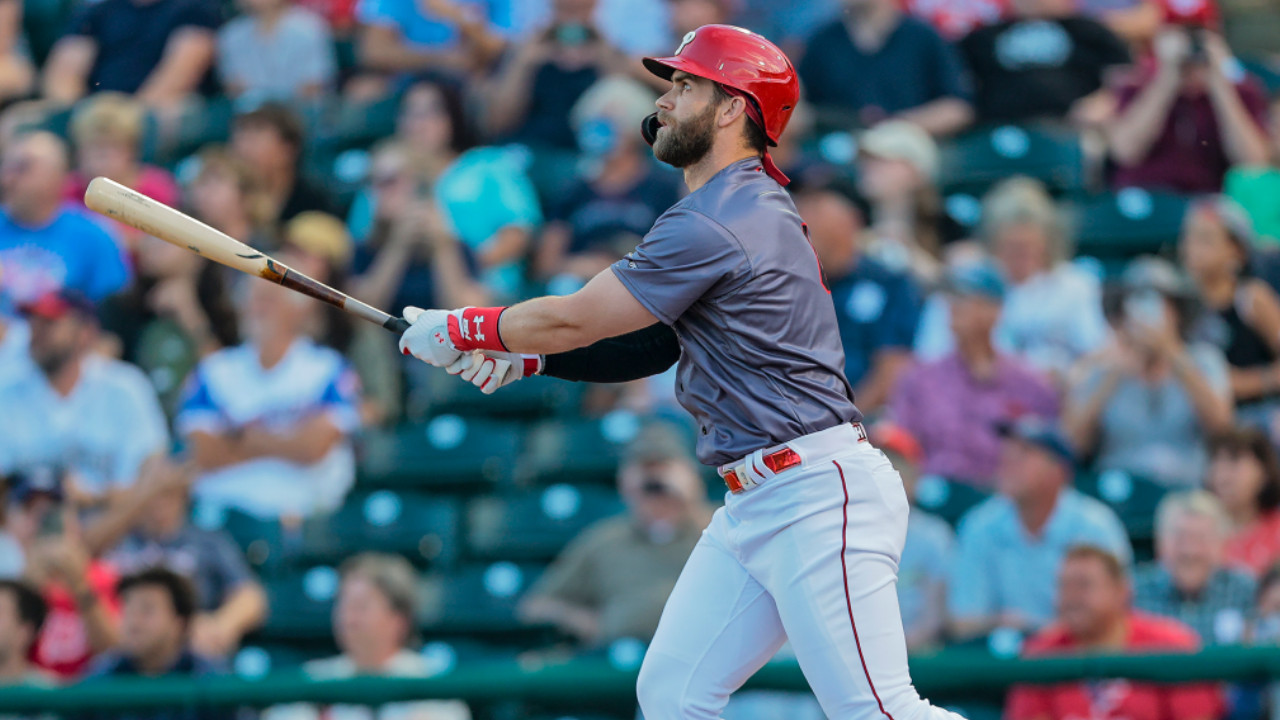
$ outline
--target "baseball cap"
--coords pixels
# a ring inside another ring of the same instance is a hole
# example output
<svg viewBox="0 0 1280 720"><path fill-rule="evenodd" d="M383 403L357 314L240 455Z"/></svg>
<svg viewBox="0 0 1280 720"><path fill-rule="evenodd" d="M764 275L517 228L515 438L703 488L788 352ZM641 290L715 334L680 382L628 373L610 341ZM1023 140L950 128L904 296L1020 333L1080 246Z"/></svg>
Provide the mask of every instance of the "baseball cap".
<svg viewBox="0 0 1280 720"><path fill-rule="evenodd" d="M643 465L674 460L687 460L691 458L687 442L671 424L664 422L656 422L643 427L625 450L623 458L624 465Z"/></svg>
<svg viewBox="0 0 1280 720"><path fill-rule="evenodd" d="M964 296L982 296L998 302L1003 300L1006 290L1006 285L1000 272L991 262L983 260L961 264L950 269L947 275L945 289L952 294Z"/></svg>
<svg viewBox="0 0 1280 720"><path fill-rule="evenodd" d="M923 451L917 439L906 428L890 421L879 421L869 428L869 438L872 444L883 451L890 452L900 456L915 466L923 460Z"/></svg>
<svg viewBox="0 0 1280 720"><path fill-rule="evenodd" d="M23 504L36 495L47 495L56 502L60 502L63 498L63 474L61 470L50 466L42 465L12 474L9 479L9 499L16 504Z"/></svg>
<svg viewBox="0 0 1280 720"><path fill-rule="evenodd" d="M46 292L34 300L20 304L19 309L22 314L29 317L36 317L52 320L60 319L70 313L77 313L83 317L92 318L96 317L96 309L92 300L77 291L66 289Z"/></svg>
<svg viewBox="0 0 1280 720"><path fill-rule="evenodd" d="M1017 420L997 425L997 434L1002 438L1016 440L1035 446L1049 453L1066 466L1074 468L1076 464L1075 452L1053 422L1042 418L1028 416Z"/></svg>
<svg viewBox="0 0 1280 720"><path fill-rule="evenodd" d="M859 138L859 149L864 153L880 158L903 161L910 164L924 177L931 181L936 180L939 170L940 159L937 145L927 132L914 123L903 120L890 120L879 124L862 133Z"/></svg>

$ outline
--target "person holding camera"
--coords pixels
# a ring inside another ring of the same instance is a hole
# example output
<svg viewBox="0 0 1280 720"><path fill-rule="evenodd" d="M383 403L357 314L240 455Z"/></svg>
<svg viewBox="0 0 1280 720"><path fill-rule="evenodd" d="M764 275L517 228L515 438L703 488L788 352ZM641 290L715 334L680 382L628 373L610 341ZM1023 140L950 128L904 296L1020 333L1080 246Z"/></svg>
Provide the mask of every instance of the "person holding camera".
<svg viewBox="0 0 1280 720"><path fill-rule="evenodd" d="M1153 41L1153 53L1138 81L1123 85L1115 92L1118 114L1105 128L1109 156L1116 166L1111 180L1114 187L1138 186L1186 193L1219 192L1228 169L1235 165L1265 165L1269 159L1265 95L1234 56L1222 37L1206 28L1188 24L1166 24Z"/></svg>
<svg viewBox="0 0 1280 720"><path fill-rule="evenodd" d="M1118 283L1104 294L1104 312L1114 332L1108 346L1073 369L1066 396L1062 427L1080 455L1093 455L1095 470L1122 470L1170 487L1198 487L1208 465L1205 439L1231 428L1233 416L1229 370L1222 352L1210 344L1189 341L1189 333L1196 316L1195 291L1172 264L1156 257L1135 259Z"/></svg>
<svg viewBox="0 0 1280 720"><path fill-rule="evenodd" d="M542 576L518 606L519 616L527 623L550 623L590 648L621 638L652 639L665 603L684 564L711 517L705 489L683 439L669 426L658 424L644 429L628 448L618 476L618 489L627 507L627 514L598 521L573 540Z"/></svg>

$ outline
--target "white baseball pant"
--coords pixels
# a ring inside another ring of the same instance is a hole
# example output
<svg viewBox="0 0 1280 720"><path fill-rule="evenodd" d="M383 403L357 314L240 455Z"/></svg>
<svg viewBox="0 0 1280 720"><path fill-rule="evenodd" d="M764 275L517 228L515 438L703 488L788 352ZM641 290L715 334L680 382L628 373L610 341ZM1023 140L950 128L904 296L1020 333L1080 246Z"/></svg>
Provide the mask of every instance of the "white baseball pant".
<svg viewBox="0 0 1280 720"><path fill-rule="evenodd" d="M884 455L847 423L786 443L804 462L774 475L761 460L762 450L743 460L747 472L757 485L741 493L728 495L693 551L668 601L640 671L637 693L645 720L715 720L734 692L789 639L803 673L827 716L833 720L960 720L959 716L920 699L909 678L905 640L896 597L896 576L906 531L908 503L899 475Z"/></svg>

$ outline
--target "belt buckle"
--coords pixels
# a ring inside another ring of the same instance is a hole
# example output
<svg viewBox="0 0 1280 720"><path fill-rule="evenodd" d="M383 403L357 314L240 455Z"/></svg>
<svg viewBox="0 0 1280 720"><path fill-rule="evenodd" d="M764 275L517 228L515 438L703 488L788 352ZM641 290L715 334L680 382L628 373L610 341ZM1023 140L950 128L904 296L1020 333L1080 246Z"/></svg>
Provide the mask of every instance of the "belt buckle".
<svg viewBox="0 0 1280 720"><path fill-rule="evenodd" d="M724 471L721 476L731 493L738 494L744 492L758 484L746 471L746 464L744 463Z"/></svg>

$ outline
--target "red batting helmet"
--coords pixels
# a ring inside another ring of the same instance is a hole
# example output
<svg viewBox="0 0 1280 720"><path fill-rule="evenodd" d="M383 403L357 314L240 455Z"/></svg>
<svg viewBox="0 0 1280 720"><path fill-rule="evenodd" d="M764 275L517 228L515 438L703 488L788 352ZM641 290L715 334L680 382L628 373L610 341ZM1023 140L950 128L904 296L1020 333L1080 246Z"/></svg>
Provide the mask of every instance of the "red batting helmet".
<svg viewBox="0 0 1280 720"><path fill-rule="evenodd" d="M677 70L716 82L745 94L758 108L763 130L770 145L776 145L799 98L799 83L792 63L778 47L760 35L736 26L712 24L703 26L686 34L673 57L644 58L643 63L650 72L666 80Z"/></svg>

